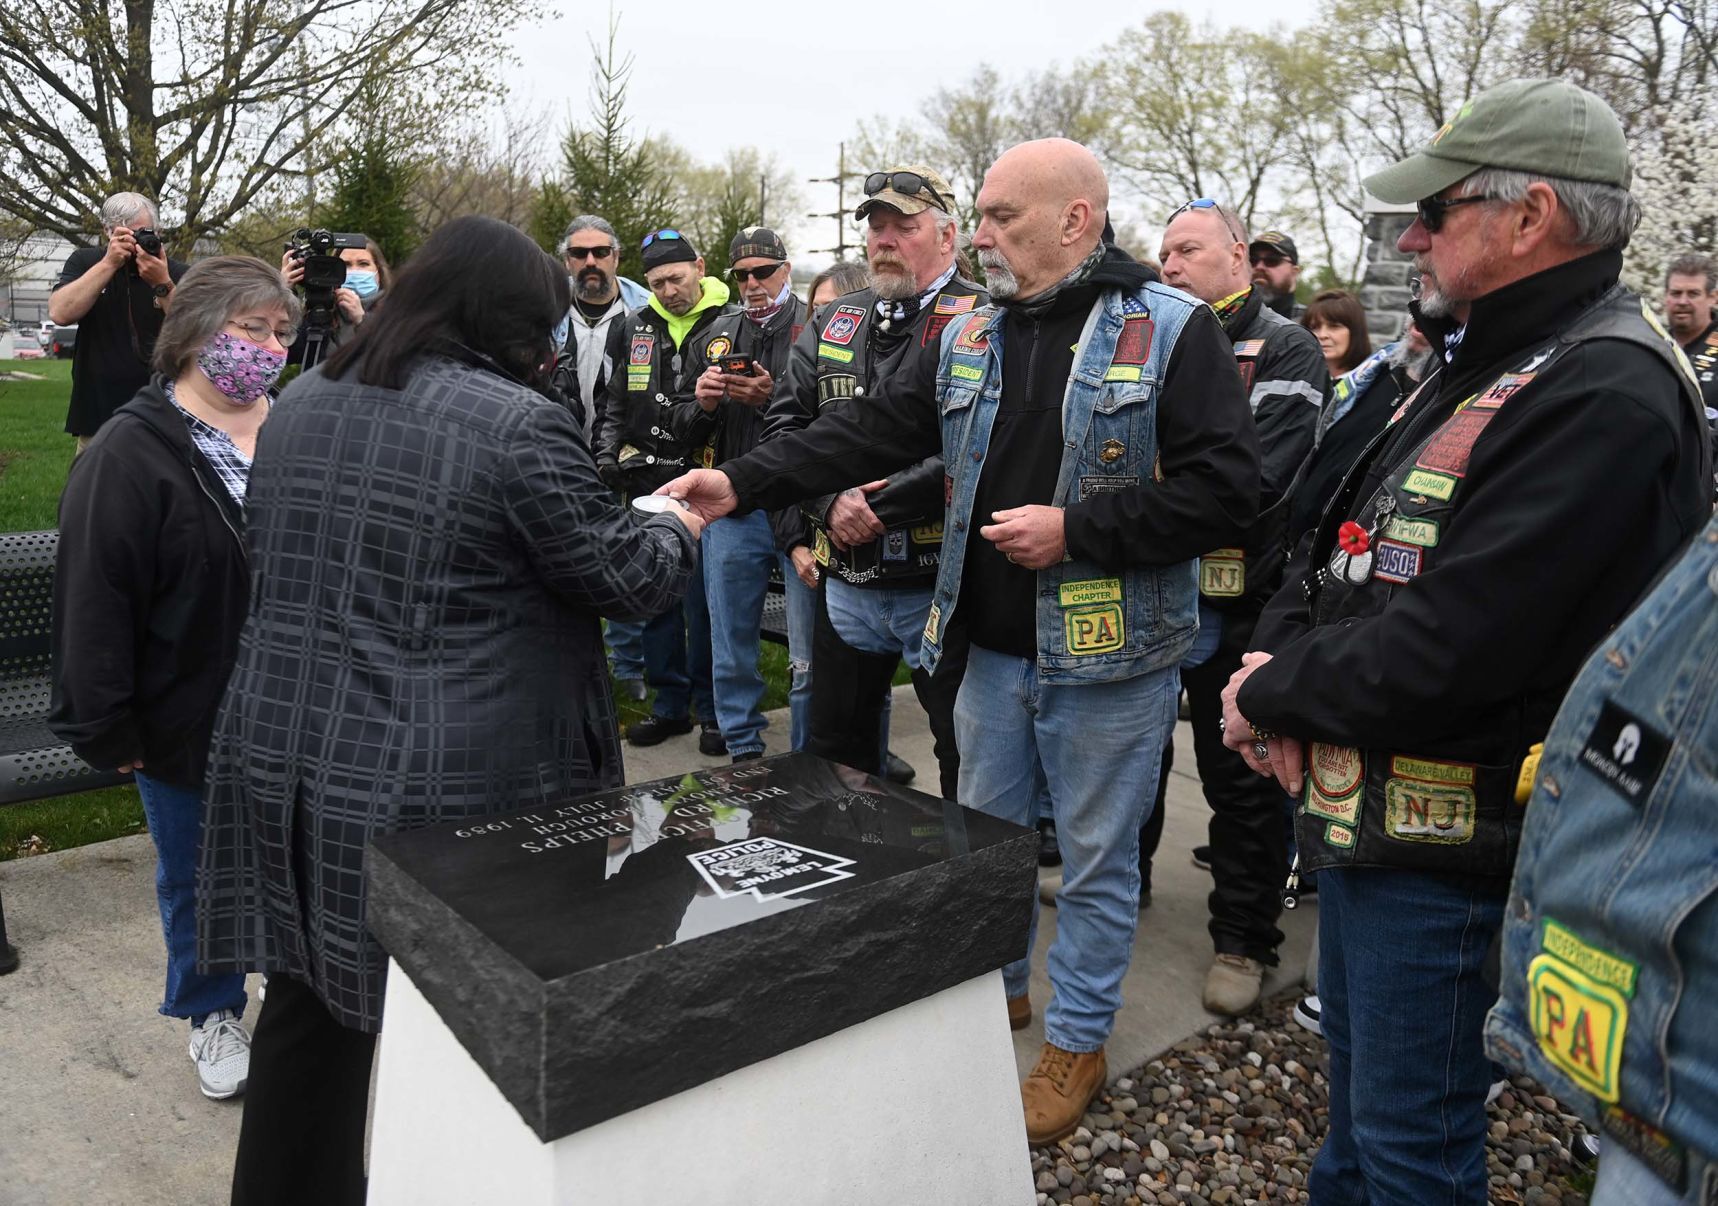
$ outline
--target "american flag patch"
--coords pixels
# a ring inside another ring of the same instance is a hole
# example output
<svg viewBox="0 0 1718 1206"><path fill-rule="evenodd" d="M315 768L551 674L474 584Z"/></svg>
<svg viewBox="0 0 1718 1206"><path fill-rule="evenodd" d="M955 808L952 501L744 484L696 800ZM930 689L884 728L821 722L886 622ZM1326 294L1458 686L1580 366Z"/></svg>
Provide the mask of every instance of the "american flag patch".
<svg viewBox="0 0 1718 1206"><path fill-rule="evenodd" d="M1264 348L1265 340L1261 339L1243 341L1234 345L1234 352L1237 357L1246 357L1257 356Z"/></svg>

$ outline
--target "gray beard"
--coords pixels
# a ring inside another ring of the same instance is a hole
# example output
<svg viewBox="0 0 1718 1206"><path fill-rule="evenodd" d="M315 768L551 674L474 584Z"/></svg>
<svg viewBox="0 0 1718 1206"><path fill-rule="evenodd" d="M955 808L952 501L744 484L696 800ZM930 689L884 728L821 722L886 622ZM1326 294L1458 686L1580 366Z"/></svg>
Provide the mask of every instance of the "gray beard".
<svg viewBox="0 0 1718 1206"><path fill-rule="evenodd" d="M991 296L998 300L1007 300L1016 297L1019 292L1019 283L1009 264L999 253L992 251L980 251L978 258L986 279L986 287Z"/></svg>
<svg viewBox="0 0 1718 1206"><path fill-rule="evenodd" d="M917 296L920 292L913 277L907 274L891 271L884 273L872 271L870 275L871 286L876 296L881 300L903 301Z"/></svg>
<svg viewBox="0 0 1718 1206"><path fill-rule="evenodd" d="M579 300L589 303L596 303L609 300L612 295L611 282L601 277L575 277L575 288Z"/></svg>

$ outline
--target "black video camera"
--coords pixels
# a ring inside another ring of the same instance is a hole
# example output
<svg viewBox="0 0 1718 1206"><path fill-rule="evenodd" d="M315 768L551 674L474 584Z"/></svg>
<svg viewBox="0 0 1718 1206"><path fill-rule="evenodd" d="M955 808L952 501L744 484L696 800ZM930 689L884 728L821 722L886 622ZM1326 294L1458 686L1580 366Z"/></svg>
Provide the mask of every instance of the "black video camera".
<svg viewBox="0 0 1718 1206"><path fill-rule="evenodd" d="M335 320L334 291L343 285L347 268L338 253L344 249L365 249L369 242L364 234L333 232L323 229L299 228L284 245L288 253L303 263L304 271L300 284L304 297L304 314L302 326L306 340L304 369L312 368L319 360L322 345Z"/></svg>

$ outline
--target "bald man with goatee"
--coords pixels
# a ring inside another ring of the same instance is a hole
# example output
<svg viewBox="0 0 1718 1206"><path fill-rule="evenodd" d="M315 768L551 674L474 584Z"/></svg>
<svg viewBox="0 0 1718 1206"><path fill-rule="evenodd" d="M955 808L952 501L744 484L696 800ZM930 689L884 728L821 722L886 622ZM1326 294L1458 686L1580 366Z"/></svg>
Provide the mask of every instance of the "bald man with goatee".
<svg viewBox="0 0 1718 1206"><path fill-rule="evenodd" d="M1072 1131L1107 1077L1103 1051L1120 999L1138 917L1138 829L1152 802L1163 741L1175 718L1179 663L1197 633L1197 557L1239 538L1256 515L1260 452L1230 347L1209 307L1159 283L1152 272L1103 240L1109 187L1095 156L1078 143L1054 138L1015 146L991 166L977 199L980 221L973 239L993 303L949 324L940 340L899 370L873 405L833 413L718 470L690 473L664 488L710 519L868 482L940 451L947 467L944 553L923 638L923 662L933 668L956 628L971 641L968 667L955 709L962 804L1030 827L1046 787L1065 861L1056 937L1047 956L1051 986L1041 1059L1021 1088L1029 1140L1046 1144ZM1011 1025L1030 1025L1029 945L1004 971Z"/></svg>

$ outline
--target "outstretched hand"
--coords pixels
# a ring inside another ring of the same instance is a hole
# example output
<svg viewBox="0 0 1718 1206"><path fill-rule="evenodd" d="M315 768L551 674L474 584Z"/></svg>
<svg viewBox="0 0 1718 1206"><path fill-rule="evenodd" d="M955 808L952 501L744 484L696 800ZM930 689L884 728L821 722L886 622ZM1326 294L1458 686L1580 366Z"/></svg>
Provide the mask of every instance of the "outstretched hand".
<svg viewBox="0 0 1718 1206"><path fill-rule="evenodd" d="M657 489L654 493L683 501L700 520L707 523L731 514L737 508L738 499L730 478L720 470L697 469L689 472Z"/></svg>

